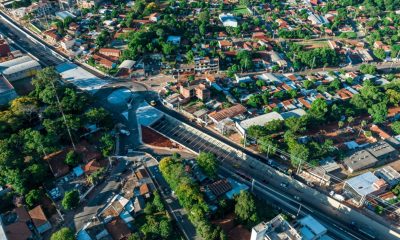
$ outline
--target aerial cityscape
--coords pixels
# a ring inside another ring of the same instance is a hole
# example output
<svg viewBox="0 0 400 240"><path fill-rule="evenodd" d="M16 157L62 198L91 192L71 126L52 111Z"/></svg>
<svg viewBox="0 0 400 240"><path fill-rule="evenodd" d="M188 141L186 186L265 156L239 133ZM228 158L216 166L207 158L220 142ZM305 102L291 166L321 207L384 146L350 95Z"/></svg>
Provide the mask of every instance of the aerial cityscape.
<svg viewBox="0 0 400 240"><path fill-rule="evenodd" d="M0 240L316 240L394 240L400 238L400 0L176 0L0 0Z"/></svg>

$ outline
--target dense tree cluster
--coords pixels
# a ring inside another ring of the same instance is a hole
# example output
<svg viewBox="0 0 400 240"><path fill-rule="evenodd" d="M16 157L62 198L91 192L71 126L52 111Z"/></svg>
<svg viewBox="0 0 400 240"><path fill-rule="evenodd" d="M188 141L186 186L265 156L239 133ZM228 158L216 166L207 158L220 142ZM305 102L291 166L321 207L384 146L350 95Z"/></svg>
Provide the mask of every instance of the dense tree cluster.
<svg viewBox="0 0 400 240"><path fill-rule="evenodd" d="M46 68L37 73L36 77L31 81L34 89L28 96L24 96L14 99L6 110L0 112L0 185L10 185L18 194L25 195L27 204L31 207L38 202L38 198L43 195L39 188L50 176L48 165L42 158L65 145L70 145L72 140L76 143L84 131L84 124L96 124L100 127L110 128L112 121L110 116L104 109L90 107L90 97L84 93L79 92L71 86L60 84L60 77L53 68ZM65 161L68 165L75 166L80 158L73 152L69 152ZM67 130L67 126L71 131L71 139ZM65 114L65 120L61 114Z"/></svg>
<svg viewBox="0 0 400 240"><path fill-rule="evenodd" d="M196 228L197 232L202 238L214 240L226 238L222 230L211 225L208 219L207 215L209 212L208 206L204 200L203 196L199 190L199 187L193 179L189 177L185 170L184 163L179 157L175 156L176 157L167 157L162 159L159 166L163 176L174 191L180 203L189 213L189 218Z"/></svg>

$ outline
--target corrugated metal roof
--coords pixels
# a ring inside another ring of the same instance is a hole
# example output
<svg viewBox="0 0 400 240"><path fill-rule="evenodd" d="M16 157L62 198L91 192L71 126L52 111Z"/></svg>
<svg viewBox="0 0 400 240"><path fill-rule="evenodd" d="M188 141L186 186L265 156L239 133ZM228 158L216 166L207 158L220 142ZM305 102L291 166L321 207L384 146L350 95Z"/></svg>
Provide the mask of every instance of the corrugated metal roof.
<svg viewBox="0 0 400 240"><path fill-rule="evenodd" d="M38 61L32 60L27 62L26 62L12 66L4 70L3 73L5 75L9 75L24 71L30 69L38 67L42 67L41 66Z"/></svg>

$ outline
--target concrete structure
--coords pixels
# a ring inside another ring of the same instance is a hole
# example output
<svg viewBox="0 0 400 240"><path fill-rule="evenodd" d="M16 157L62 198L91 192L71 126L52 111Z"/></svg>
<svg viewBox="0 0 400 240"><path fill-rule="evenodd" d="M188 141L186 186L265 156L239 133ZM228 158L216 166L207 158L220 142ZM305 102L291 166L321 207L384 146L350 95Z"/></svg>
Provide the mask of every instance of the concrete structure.
<svg viewBox="0 0 400 240"><path fill-rule="evenodd" d="M382 179L380 179L370 172L365 173L347 180L345 182L344 188L345 192L353 197L353 201L360 206L365 202L365 198L370 194L378 194L383 192L387 188L387 183Z"/></svg>
<svg viewBox="0 0 400 240"><path fill-rule="evenodd" d="M99 89L104 86L108 84L108 81L99 78L89 72L78 66L72 63L64 63L57 66L56 67L57 72L61 75L62 79L68 82L74 84L78 88L82 90L87 91L93 94Z"/></svg>
<svg viewBox="0 0 400 240"><path fill-rule="evenodd" d="M252 228L250 240L284 240L282 239L289 240L301 240L302 238L296 229L290 224L286 221L282 215L278 215L269 222L263 222L259 224Z"/></svg>
<svg viewBox="0 0 400 240"><path fill-rule="evenodd" d="M357 171L384 164L397 159L398 155L398 151L391 146L391 145L384 141L380 141L371 145L371 146L356 152L355 152L350 156L344 160L344 164L346 165L349 172L351 173Z"/></svg>
<svg viewBox="0 0 400 240"><path fill-rule="evenodd" d="M374 173L377 177L382 179L386 182L392 187L396 186L400 181L400 173L396 171L393 167L389 166L385 166L385 167L379 169L374 172Z"/></svg>
<svg viewBox="0 0 400 240"><path fill-rule="evenodd" d="M236 28L238 25L238 23L236 19L233 15L234 14L226 13L221 13L219 16L219 18L222 23L224 27L232 27Z"/></svg>
<svg viewBox="0 0 400 240"><path fill-rule="evenodd" d="M15 91L13 86L4 78L1 75L0 77L0 106L8 104L9 102L17 97L17 95Z"/></svg>
<svg viewBox="0 0 400 240"><path fill-rule="evenodd" d="M303 240L311 240L320 239L327 233L327 229L314 218L310 215L307 215L307 216L303 218L298 221L299 225L297 228Z"/></svg>
<svg viewBox="0 0 400 240"><path fill-rule="evenodd" d="M198 57L194 59L195 65L195 72L207 72L214 73L219 71L219 58L200 57Z"/></svg>

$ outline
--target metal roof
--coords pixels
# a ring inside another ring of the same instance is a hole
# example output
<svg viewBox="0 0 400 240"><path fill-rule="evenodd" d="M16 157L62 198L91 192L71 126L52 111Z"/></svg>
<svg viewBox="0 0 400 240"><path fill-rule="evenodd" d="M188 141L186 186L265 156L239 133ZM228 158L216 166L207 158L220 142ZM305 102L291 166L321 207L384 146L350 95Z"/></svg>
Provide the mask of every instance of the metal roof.
<svg viewBox="0 0 400 240"><path fill-rule="evenodd" d="M380 179L374 175L374 174L370 172L366 172L366 173L360 175L347 180L346 181L347 184L356 192L361 196L365 196L374 192L377 190L374 186L374 183Z"/></svg>
<svg viewBox="0 0 400 240"><path fill-rule="evenodd" d="M262 126L271 121L276 120L284 120L280 113L275 112L271 112L266 114L265 114L242 121L240 124L243 129L247 129L251 126L255 125Z"/></svg>
<svg viewBox="0 0 400 240"><path fill-rule="evenodd" d="M13 66L24 63L34 60L31 57L27 56L23 56L18 58L17 58L7 61L0 63L0 72L4 69L6 69Z"/></svg>
<svg viewBox="0 0 400 240"><path fill-rule="evenodd" d="M26 62L15 65L8 68L3 71L4 76L5 75L9 75L24 71L30 69L40 67L42 66L37 61L33 60L30 61Z"/></svg>

